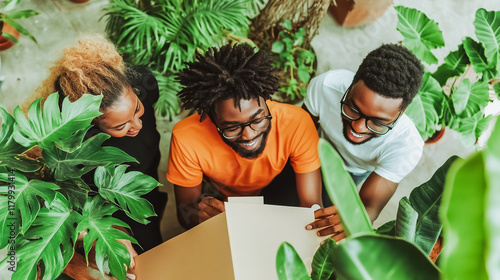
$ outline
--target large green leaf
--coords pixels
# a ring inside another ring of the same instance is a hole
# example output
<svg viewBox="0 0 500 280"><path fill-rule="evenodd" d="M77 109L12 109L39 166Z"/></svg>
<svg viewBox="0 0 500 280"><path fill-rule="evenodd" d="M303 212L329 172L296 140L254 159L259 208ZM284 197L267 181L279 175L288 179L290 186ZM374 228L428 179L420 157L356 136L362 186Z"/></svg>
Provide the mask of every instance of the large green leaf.
<svg viewBox="0 0 500 280"><path fill-rule="evenodd" d="M115 147L106 146L104 147L101 146L104 141L110 137L108 134L100 133L86 140L81 146L71 153L66 152L54 146L44 149L42 153L48 167L55 170L54 176L56 180L63 181L67 179L80 178L82 175L99 166L105 166L109 164L115 165L125 162L137 162L136 159L128 155L123 151Z"/></svg>
<svg viewBox="0 0 500 280"><path fill-rule="evenodd" d="M382 279L386 280L415 279L423 279L428 280L439 279L440 275L438 268L413 244L402 239L380 235L358 235L346 239L333 248L334 268L338 280L349 279Z"/></svg>
<svg viewBox="0 0 500 280"><path fill-rule="evenodd" d="M101 196L97 196L93 198L88 198L82 213L83 218L77 227L77 232L88 231L84 238L84 246L86 258L88 259L88 254L95 242L95 249L96 253L95 260L100 271L104 274L104 262L107 257L112 275L121 280L126 280L126 271L130 263L130 255L124 245L117 241L117 239L129 240L134 243L138 243L135 239L124 232L112 226L130 228L125 222L111 216L118 208L113 204L106 201Z"/></svg>
<svg viewBox="0 0 500 280"><path fill-rule="evenodd" d="M399 205L396 217L395 228L395 236L400 237L410 242L414 242L416 233L417 222L418 218L418 213L414 210L409 201L408 197L404 197L399 201Z"/></svg>
<svg viewBox="0 0 500 280"><path fill-rule="evenodd" d="M496 11L487 11L483 8L479 8L476 12L474 24L475 28L475 33L479 41L484 45L485 51L485 55L489 62L493 61L500 53L500 12Z"/></svg>
<svg viewBox="0 0 500 280"><path fill-rule="evenodd" d="M55 184L59 186L61 192L68 200L70 207L75 210L80 210L84 207L86 200L88 196L91 191L90 187L80 178L72 179L65 181L56 181Z"/></svg>
<svg viewBox="0 0 500 280"><path fill-rule="evenodd" d="M481 111L485 108L489 101L489 89L487 81L480 81L472 84L469 79L464 79L459 85L456 89L454 89L451 95L451 100L452 100L455 113L464 117L470 117Z"/></svg>
<svg viewBox="0 0 500 280"><path fill-rule="evenodd" d="M311 279L308 274L305 265L296 251L288 242L283 242L280 246L277 253L276 260L276 267L279 280L306 280Z"/></svg>
<svg viewBox="0 0 500 280"><path fill-rule="evenodd" d="M182 87L179 82L175 79L175 75L171 75L165 76L160 74L159 72L153 71L157 79L160 95L158 100L154 105L154 109L157 114L163 117L167 117L172 122L172 117L180 112L180 98L176 95L181 89Z"/></svg>
<svg viewBox="0 0 500 280"><path fill-rule="evenodd" d="M355 185L350 175L345 169L343 161L337 151L324 139L319 139L318 148L324 184L333 203L336 207L340 216L342 225L346 236L357 233L372 233L373 231L367 212L360 198Z"/></svg>
<svg viewBox="0 0 500 280"><path fill-rule="evenodd" d="M60 111L58 103L59 97L58 93L52 93L47 99L44 104L42 114L41 99L37 100L30 105L28 113L29 120L26 119L18 106L14 111L14 116L16 120L16 124L14 134L14 139L20 144L26 147L30 147L37 145L44 149L53 147L53 143L62 150L70 152L78 148L81 143L85 133L91 126L91 121L96 117L100 115L99 108L102 95L95 96L90 94L85 94L79 99L71 104L67 97L63 100L62 111Z"/></svg>
<svg viewBox="0 0 500 280"><path fill-rule="evenodd" d="M429 64L434 64L438 62L437 58L432 54L431 49L433 49L444 46L444 41L441 30L439 28L437 23L429 18L421 12L415 9L402 6L396 6L395 8L398 14L398 19L397 30L404 36L403 44L415 54L420 59Z"/></svg>
<svg viewBox="0 0 500 280"><path fill-rule="evenodd" d="M16 272L13 275L13 280L19 280L36 279L37 264L42 261L45 271L42 279L53 279L60 275L73 256L74 251L73 247L77 237L76 224L81 220L81 215L74 211L70 211L68 202L61 194L57 194L54 200L50 203L49 208L42 208L32 225L25 235L19 235L16 241L16 256L18 260Z"/></svg>
<svg viewBox="0 0 500 280"><path fill-rule="evenodd" d="M461 134L461 139L465 146L470 146L474 145L483 132L488 128L489 123L493 117L491 116L487 116L485 117L483 112L479 112L472 116L473 117L463 118L459 119L456 123L455 121L453 129L454 129Z"/></svg>
<svg viewBox="0 0 500 280"><path fill-rule="evenodd" d="M0 166L4 165L4 166L26 172L33 172L41 168L42 163L37 160L33 160L26 157L21 154L27 150L26 148L20 145L16 142L12 136L14 130L14 126L15 122L13 117L0 105L0 116L2 121L2 125L0 131Z"/></svg>
<svg viewBox="0 0 500 280"><path fill-rule="evenodd" d="M40 210L40 202L38 201L38 197L43 198L47 203L51 203L56 195L55 189L56 190L60 188L52 183L34 179L29 181L24 175L16 172L5 172L0 174L0 181L9 183L9 185L0 185L0 195L8 196L9 200L9 205L15 205L16 211L20 211L21 217L21 222L20 233L25 234L37 216ZM5 231L3 226L1 232L3 237L0 240L0 249L5 246ZM0 224L5 225L11 221L7 217L2 217ZM10 184L13 183L14 187Z"/></svg>
<svg viewBox="0 0 500 280"><path fill-rule="evenodd" d="M412 120L420 134L423 140L427 140L436 130L439 123L439 119L442 115L446 96L444 94L439 84L427 71L423 76L422 84L416 96L407 108L405 112Z"/></svg>
<svg viewBox="0 0 500 280"><path fill-rule="evenodd" d="M451 77L459 76L463 74L467 66L470 62L465 49L464 48L464 44L461 44L456 51L450 53L445 57L444 62L432 75L439 83L442 87L445 85L447 80Z"/></svg>
<svg viewBox="0 0 500 280"><path fill-rule="evenodd" d="M146 218L153 216L156 216L154 209L150 202L139 196L146 194L156 187L160 185L155 179L150 176L141 173L137 171L125 172L127 165L120 165L115 168L113 166L101 167L96 168L94 183L99 188L99 192L103 198L114 202L121 206L124 212L130 217L138 222L145 224L150 223Z"/></svg>
<svg viewBox="0 0 500 280"><path fill-rule="evenodd" d="M328 280L334 271L333 266L333 262L332 255L333 249L336 245L334 240L331 238L325 239L325 241L316 252L313 258L312 267L312 271L311 276L312 280Z"/></svg>
<svg viewBox="0 0 500 280"><path fill-rule="evenodd" d="M495 55L493 60L489 62L487 60L484 53L484 47L479 43L475 41L470 37L466 37L463 41L463 45L472 65L475 72L482 75L481 79L487 81L493 78L497 75L497 56Z"/></svg>

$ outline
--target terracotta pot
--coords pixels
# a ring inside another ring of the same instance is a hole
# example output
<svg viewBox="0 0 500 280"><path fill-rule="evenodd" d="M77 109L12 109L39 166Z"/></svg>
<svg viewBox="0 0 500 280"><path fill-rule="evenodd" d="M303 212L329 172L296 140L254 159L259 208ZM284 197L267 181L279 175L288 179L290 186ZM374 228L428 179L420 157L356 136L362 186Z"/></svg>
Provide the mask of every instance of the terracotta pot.
<svg viewBox="0 0 500 280"><path fill-rule="evenodd" d="M1 26L2 25L1 29L2 33L4 32L8 33L12 35L17 39L19 38L20 34L15 28L8 24L4 22L0 22ZM5 36L0 35L0 50L5 50L13 46L14 44L15 43L11 41L4 37Z"/></svg>
<svg viewBox="0 0 500 280"><path fill-rule="evenodd" d="M392 4L393 0L334 0L330 6L329 11L339 25L348 28L362 25L370 23L374 21L384 14L391 4Z"/></svg>
<svg viewBox="0 0 500 280"><path fill-rule="evenodd" d="M442 249L442 238L443 237L439 236L429 256L430 259L435 263Z"/></svg>
<svg viewBox="0 0 500 280"><path fill-rule="evenodd" d="M438 142L443 136L445 132L445 128L443 127L442 129L435 132L430 138L425 141L425 144L433 144Z"/></svg>

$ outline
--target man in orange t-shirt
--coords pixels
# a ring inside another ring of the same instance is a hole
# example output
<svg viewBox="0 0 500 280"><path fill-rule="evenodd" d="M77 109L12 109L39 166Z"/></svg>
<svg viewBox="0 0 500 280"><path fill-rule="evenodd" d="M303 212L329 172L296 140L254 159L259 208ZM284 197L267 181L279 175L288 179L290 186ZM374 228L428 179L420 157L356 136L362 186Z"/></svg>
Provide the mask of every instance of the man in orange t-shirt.
<svg viewBox="0 0 500 280"><path fill-rule="evenodd" d="M199 112L181 121L174 126L171 142L167 179L174 184L177 207L177 214L180 224L187 228L225 211L223 202L229 196L263 195L266 203L309 207L315 204L322 205L322 189L319 158L317 150L318 136L314 125L309 115L302 109L296 106L269 101L270 97L279 87L279 79L275 73L275 68L271 66L272 59L260 50L256 52L247 43L233 46L225 45L218 50L212 47L204 56L199 55L196 62L189 63L187 68L179 72L178 78L185 87L180 91L179 95L186 108L195 108Z"/></svg>

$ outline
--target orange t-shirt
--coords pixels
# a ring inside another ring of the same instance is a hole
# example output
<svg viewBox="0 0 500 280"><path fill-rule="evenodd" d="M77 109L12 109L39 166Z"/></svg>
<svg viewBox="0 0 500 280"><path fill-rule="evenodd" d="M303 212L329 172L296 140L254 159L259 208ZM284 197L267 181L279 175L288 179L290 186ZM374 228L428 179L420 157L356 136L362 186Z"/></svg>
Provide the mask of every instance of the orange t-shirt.
<svg viewBox="0 0 500 280"><path fill-rule="evenodd" d="M173 184L185 187L194 187L201 183L204 175L226 196L233 196L258 195L261 189L268 185L283 169L289 157L293 168L296 173L306 173L316 170L320 165L317 146L319 139L316 129L308 113L296 106L271 101L267 101L272 117L271 126L264 151L257 158L249 159L242 157L223 141L215 126L208 117L200 123L200 116L195 114L177 123L173 129L168 164L167 179ZM295 189L296 186L289 186Z"/></svg>

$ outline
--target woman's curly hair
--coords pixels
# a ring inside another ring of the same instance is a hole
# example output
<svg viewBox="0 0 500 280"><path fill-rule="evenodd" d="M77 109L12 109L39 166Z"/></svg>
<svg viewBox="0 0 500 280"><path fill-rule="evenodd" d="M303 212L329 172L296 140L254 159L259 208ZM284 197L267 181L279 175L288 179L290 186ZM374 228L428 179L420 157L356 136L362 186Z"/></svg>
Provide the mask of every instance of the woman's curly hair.
<svg viewBox="0 0 500 280"><path fill-rule="evenodd" d="M418 92L422 81L422 77L424 72L423 67L419 59L405 47L395 44L385 44L370 52L364 59L358 69L353 80L353 85L361 79L368 88L385 97L396 99L403 98L401 109L405 109L411 102Z"/></svg>
<svg viewBox="0 0 500 280"><path fill-rule="evenodd" d="M177 74L177 78L184 87L178 94L186 109L195 108L200 115L200 121L203 121L207 116L212 117L214 112L214 107L218 102L229 99L234 99L234 106L240 108L240 100L247 100L256 98L260 106L259 96L265 100L270 99L271 95L279 88L279 79L276 74L277 68L272 66L272 58L262 50L255 51L254 48L247 44L238 44L232 47L228 44L223 46L218 50L215 48L211 48L203 55L197 54L195 62L187 63L187 67Z"/></svg>
<svg viewBox="0 0 500 280"><path fill-rule="evenodd" d="M79 99L83 94L102 95L101 109L111 106L121 94L124 88L130 85L126 75L127 70L121 56L117 51L115 46L102 35L81 35L78 39L77 45L70 47L64 49L62 57L54 63L50 70L50 75L35 92L35 94L23 104L28 105L40 97L44 98L56 91L62 95L69 97L69 100L73 102Z"/></svg>

